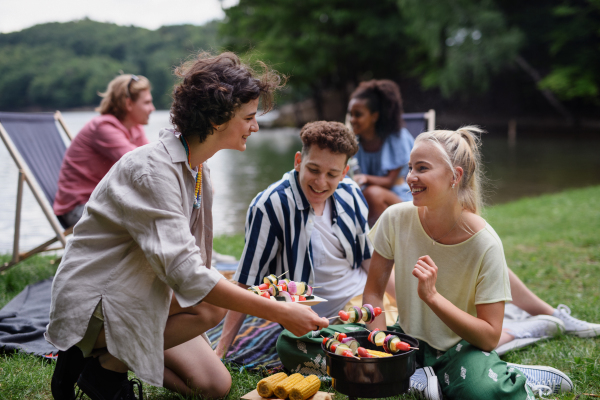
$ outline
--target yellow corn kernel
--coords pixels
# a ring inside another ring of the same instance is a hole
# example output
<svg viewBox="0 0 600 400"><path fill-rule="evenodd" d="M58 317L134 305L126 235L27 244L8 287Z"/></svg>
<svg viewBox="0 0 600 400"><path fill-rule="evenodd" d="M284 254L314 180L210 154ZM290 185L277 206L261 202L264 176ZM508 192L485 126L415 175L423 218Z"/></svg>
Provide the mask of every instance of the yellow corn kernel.
<svg viewBox="0 0 600 400"><path fill-rule="evenodd" d="M281 372L270 376L259 381L257 385L257 390L260 396L266 398L273 396L275 385L276 385L283 380L289 376L285 373Z"/></svg>
<svg viewBox="0 0 600 400"><path fill-rule="evenodd" d="M391 357L392 355L388 353L383 352L374 350L367 350L369 354L373 355L375 357Z"/></svg>
<svg viewBox="0 0 600 400"><path fill-rule="evenodd" d="M291 375L277 384L273 390L275 395L280 399L285 399L288 397L289 393L293 386L305 378L299 373L296 373Z"/></svg>
<svg viewBox="0 0 600 400"><path fill-rule="evenodd" d="M305 378L294 386L291 390L289 396L290 400L305 400L310 397L317 393L321 385L319 378L315 375L310 375Z"/></svg>

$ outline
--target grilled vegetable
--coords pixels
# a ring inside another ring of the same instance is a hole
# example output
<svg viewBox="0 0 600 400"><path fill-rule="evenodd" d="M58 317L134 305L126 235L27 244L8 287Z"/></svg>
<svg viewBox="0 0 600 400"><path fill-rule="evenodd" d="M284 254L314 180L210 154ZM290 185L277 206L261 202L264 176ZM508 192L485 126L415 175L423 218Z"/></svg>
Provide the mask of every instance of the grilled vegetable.
<svg viewBox="0 0 600 400"><path fill-rule="evenodd" d="M281 372L270 376L259 381L257 385L257 390L260 396L266 398L270 397L274 394L273 390L276 384L277 384L284 379L288 377L287 373Z"/></svg>
<svg viewBox="0 0 600 400"><path fill-rule="evenodd" d="M373 356L378 357L391 357L392 355L388 353L383 352L374 350L367 350L368 353Z"/></svg>
<svg viewBox="0 0 600 400"><path fill-rule="evenodd" d="M299 373L295 373L286 378L278 383L273 390L275 395L280 399L286 399L288 396L292 388L298 383L305 378Z"/></svg>
<svg viewBox="0 0 600 400"><path fill-rule="evenodd" d="M348 345L342 344L341 343L337 345L334 351L335 351L335 354L340 355L342 355L346 350L350 351L350 347Z"/></svg>
<svg viewBox="0 0 600 400"><path fill-rule="evenodd" d="M290 392L289 396L290 400L305 400L310 397L317 393L321 385L319 378L315 375L309 375L293 387Z"/></svg>
<svg viewBox="0 0 600 400"><path fill-rule="evenodd" d="M376 328L374 330L369 333L368 337L368 341L374 344L375 344L374 340L374 336L375 336L377 332L380 332L380 329Z"/></svg>
<svg viewBox="0 0 600 400"><path fill-rule="evenodd" d="M362 316L362 320L367 323L371 323L373 322L375 318L375 314L374 309L370 304L362 304L364 305L360 309L363 315Z"/></svg>
<svg viewBox="0 0 600 400"><path fill-rule="evenodd" d="M370 358L373 356L369 354L368 350L362 347L358 347L357 351L357 355L360 357Z"/></svg>
<svg viewBox="0 0 600 400"><path fill-rule="evenodd" d="M270 275L263 278L263 282L267 284L271 284L276 285L278 281L276 276L273 274Z"/></svg>
<svg viewBox="0 0 600 400"><path fill-rule="evenodd" d="M377 332L374 336L374 344L377 346L383 346L383 345L386 335L385 333L380 331L381 332Z"/></svg>

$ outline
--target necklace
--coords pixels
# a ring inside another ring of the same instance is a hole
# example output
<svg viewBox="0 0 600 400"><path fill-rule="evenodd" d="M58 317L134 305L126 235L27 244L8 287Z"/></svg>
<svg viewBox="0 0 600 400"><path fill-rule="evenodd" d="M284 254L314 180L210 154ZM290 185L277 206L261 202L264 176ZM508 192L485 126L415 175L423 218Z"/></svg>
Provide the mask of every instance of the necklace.
<svg viewBox="0 0 600 400"><path fill-rule="evenodd" d="M436 239L431 235L432 243L434 245L441 240L450 234L454 229L461 218L463 210L462 209L459 215L459 216L452 227L447 233L440 237ZM427 223L425 215L425 210L423 220L425 222L425 226L427 229L427 231L432 232Z"/></svg>
<svg viewBox="0 0 600 400"><path fill-rule="evenodd" d="M198 172L196 178L195 188L194 195L194 203L193 208L196 209L200 208L201 203L202 187L202 170L203 166L201 163L198 167ZM180 134L180 139L185 149L187 158L188 158L188 162L190 169L193 169L191 162L191 158L189 150L189 146L186 139Z"/></svg>

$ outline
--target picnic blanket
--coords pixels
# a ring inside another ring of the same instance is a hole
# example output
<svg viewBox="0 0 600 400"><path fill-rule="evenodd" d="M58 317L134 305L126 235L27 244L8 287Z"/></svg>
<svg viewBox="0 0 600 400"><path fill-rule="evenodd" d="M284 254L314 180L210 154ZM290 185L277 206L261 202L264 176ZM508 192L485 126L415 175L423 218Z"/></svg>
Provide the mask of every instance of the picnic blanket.
<svg viewBox="0 0 600 400"><path fill-rule="evenodd" d="M50 278L28 286L18 295L9 302L0 312L0 350L5 352L20 351L48 358L56 357L58 350L44 339L44 333L49 320L52 279ZM272 370L280 367L281 363L275 349L277 338L283 329L278 324L255 317L249 315L245 320L225 360L236 364L243 368ZM219 340L222 330L223 322L207 332L214 349Z"/></svg>
<svg viewBox="0 0 600 400"><path fill-rule="evenodd" d="M240 369L259 370L264 370L271 372L284 368L283 367L276 350L276 342L283 329L279 324L256 317L252 316L247 316L236 338L225 357L225 361L239 365ZM216 327L206 332L211 342L211 346L215 349L221 335L223 326L223 320Z"/></svg>
<svg viewBox="0 0 600 400"><path fill-rule="evenodd" d="M19 350L32 354L45 357L55 357L58 351L55 347L46 341L43 336L49 321L49 316L51 295L52 277L40 282L27 286L23 291L9 302L0 312L0 348L7 352Z"/></svg>

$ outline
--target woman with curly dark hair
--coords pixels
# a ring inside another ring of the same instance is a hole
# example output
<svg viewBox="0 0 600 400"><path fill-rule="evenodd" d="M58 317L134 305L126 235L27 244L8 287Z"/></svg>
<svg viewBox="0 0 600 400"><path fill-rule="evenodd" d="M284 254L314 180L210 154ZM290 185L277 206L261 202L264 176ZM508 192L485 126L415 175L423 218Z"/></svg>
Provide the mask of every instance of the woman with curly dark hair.
<svg viewBox="0 0 600 400"><path fill-rule="evenodd" d="M363 189L363 193L369 205L369 221L372 225L385 209L391 205L404 201L413 200L405 180L409 155L414 143L414 139L407 129L402 126L402 101L398 85L391 80L371 80L361 83L352 94L348 107L348 112L353 130L359 140L359 150L356 156L360 170L360 174L356 174L354 178Z"/></svg>
<svg viewBox="0 0 600 400"><path fill-rule="evenodd" d="M163 386L186 395L198 394L210 398L226 397L231 385L231 376L213 351L204 332L216 325L230 309L278 322L297 335L329 325L327 320L320 318L309 307L267 300L228 282L211 264L212 240L212 193L207 160L218 151L225 149L245 150L247 138L258 129L256 114L260 98L265 112L271 108L274 91L280 86L280 77L261 63L264 72L260 76L231 52L213 56L204 53L175 70L181 81L174 89L171 118L176 130L164 129L159 140L124 155L101 181L93 193L67 247L53 283L50 319L45 338L60 350L52 381L52 392L55 399L74 399L74 383L93 400L135 399L134 389L137 384L141 398L141 382L126 380L130 369L141 379L153 385Z"/></svg>

